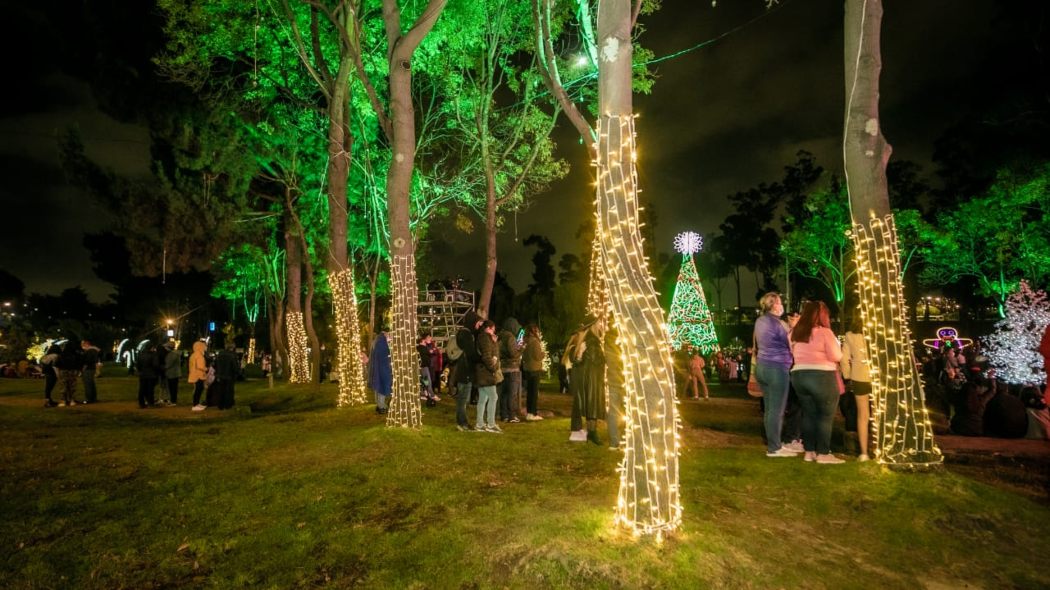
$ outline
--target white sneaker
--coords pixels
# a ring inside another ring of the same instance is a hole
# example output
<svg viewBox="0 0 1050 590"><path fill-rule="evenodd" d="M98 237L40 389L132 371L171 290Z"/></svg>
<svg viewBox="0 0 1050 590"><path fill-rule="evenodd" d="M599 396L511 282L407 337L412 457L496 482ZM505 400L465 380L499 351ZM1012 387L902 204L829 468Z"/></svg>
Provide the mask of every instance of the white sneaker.
<svg viewBox="0 0 1050 590"><path fill-rule="evenodd" d="M805 452L804 459L805 462L815 462L817 456L815 452Z"/></svg>
<svg viewBox="0 0 1050 590"><path fill-rule="evenodd" d="M197 412L206 410L206 406L198 404L192 407L191 410Z"/></svg>
<svg viewBox="0 0 1050 590"><path fill-rule="evenodd" d="M801 441L796 439L789 443L782 444L782 448L798 453L802 453L806 451Z"/></svg>
<svg viewBox="0 0 1050 590"><path fill-rule="evenodd" d="M866 462L870 460L870 457L866 454L861 454L860 456L859 454L857 461L860 462Z"/></svg>
<svg viewBox="0 0 1050 590"><path fill-rule="evenodd" d="M542 421L543 419L541 416L532 414L527 414L526 417L526 421Z"/></svg>
<svg viewBox="0 0 1050 590"><path fill-rule="evenodd" d="M587 432L584 428L583 430L572 431L569 438L570 442L586 442L587 438Z"/></svg>
<svg viewBox="0 0 1050 590"><path fill-rule="evenodd" d="M774 452L767 452L765 456L775 458L788 457L795 457L799 454L784 447L782 447Z"/></svg>
<svg viewBox="0 0 1050 590"><path fill-rule="evenodd" d="M817 455L816 460L817 463L826 464L840 464L846 462L842 459L837 457L832 454L828 454L824 455Z"/></svg>
<svg viewBox="0 0 1050 590"><path fill-rule="evenodd" d="M490 433L499 433L501 434L503 432L501 428L497 425L491 425L486 427L486 431Z"/></svg>

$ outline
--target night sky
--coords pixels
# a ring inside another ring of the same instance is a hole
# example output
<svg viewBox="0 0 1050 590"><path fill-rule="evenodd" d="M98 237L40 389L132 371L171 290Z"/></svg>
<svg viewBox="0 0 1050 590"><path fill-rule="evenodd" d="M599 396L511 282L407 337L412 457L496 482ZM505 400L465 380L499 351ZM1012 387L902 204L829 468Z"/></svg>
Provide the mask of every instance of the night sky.
<svg viewBox="0 0 1050 590"><path fill-rule="evenodd" d="M642 18L647 30L641 41L660 58L739 28L717 42L654 66L657 80L650 96L636 96L642 197L656 214L657 250L669 252L674 234L687 229L711 236L729 211L726 195L780 178L783 167L794 162L797 150L808 149L827 170L840 170L843 97L842 1L789 0L767 12L760 0L723 0L717 4L666 0L660 13ZM109 219L79 191L66 185L58 165L54 134L72 124L80 125L90 156L129 175L144 172L149 162L146 130L117 121L99 112L86 84L57 67L61 56L46 35L24 33L4 40L6 56L28 51L35 57L15 66L18 94L5 93L0 114L0 195L6 224L0 235L0 266L25 281L27 292L52 292L79 284L100 302L110 290L93 276L82 234L106 228ZM897 0L885 2L881 112L884 133L894 148L894 158L919 162L928 180L935 181L931 161L935 141L948 127L985 111L988 104L1024 85L1026 77L1045 76L1032 40L1033 23L1046 16L1041 2ZM561 253L583 253L574 233L591 212L590 171L576 133L566 122L558 133L562 154L574 166L571 174L525 212L509 219L500 238L501 269L519 291L530 282L532 250L520 245L532 232L548 236ZM448 224L436 224L431 246L441 252L434 275L463 274L477 288L484 269L483 237L480 222L472 235L457 234ZM745 295L754 292L754 285L744 285Z"/></svg>

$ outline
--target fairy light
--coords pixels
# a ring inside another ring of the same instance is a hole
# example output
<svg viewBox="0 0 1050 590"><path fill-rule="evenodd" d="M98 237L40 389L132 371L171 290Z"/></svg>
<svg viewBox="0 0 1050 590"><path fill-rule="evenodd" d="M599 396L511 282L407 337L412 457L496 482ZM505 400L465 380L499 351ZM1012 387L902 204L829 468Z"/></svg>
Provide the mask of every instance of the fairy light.
<svg viewBox="0 0 1050 590"><path fill-rule="evenodd" d="M693 255L702 249L702 237L694 232L682 232L674 240L675 249L682 254L683 258L668 317L668 332L672 350L679 350L687 346L696 347L703 355L719 350L718 341L713 320L694 261Z"/></svg>
<svg viewBox="0 0 1050 590"><path fill-rule="evenodd" d="M387 419L387 426L418 429L422 426L422 414L420 406L418 356L416 349L415 336L417 332L417 317L416 296L412 297L411 305L406 308L402 294L406 293L416 294L418 289L415 271L415 258L410 255L394 255L391 259L391 269L393 293L391 352L393 375L393 389Z"/></svg>
<svg viewBox="0 0 1050 590"><path fill-rule="evenodd" d="M337 403L339 407L366 403L365 380L362 359L360 331L357 316L357 306L352 266L342 270L329 274L329 284L331 288L335 310L335 319L337 342L335 365L339 375Z"/></svg>
<svg viewBox="0 0 1050 590"><path fill-rule="evenodd" d="M255 360L256 344L256 339L253 337L249 339L247 355L247 361L245 362L251 363ZM176 350L178 346L176 343Z"/></svg>
<svg viewBox="0 0 1050 590"><path fill-rule="evenodd" d="M289 349L289 383L310 383L310 370L308 354L308 340L304 325L304 317L302 311L288 311L286 315L287 334Z"/></svg>
<svg viewBox="0 0 1050 590"><path fill-rule="evenodd" d="M1026 281L1022 280L1017 291L1008 297L1006 303L1006 317L995 324L995 330L988 339L986 353L996 371L996 377L1008 383L1029 385L1045 383L1044 360L1039 351L1039 346L1046 327L1050 322L1050 305L1047 301L1047 294L1041 290L1032 290Z"/></svg>
<svg viewBox="0 0 1050 590"><path fill-rule="evenodd" d="M873 406L874 440L878 442L875 454L879 463L906 468L919 468L943 463L943 456L934 442L932 425L924 401L923 386L913 357L911 332L908 327L899 270L900 264L894 218L892 214L884 218L872 217L867 226L857 222L853 227L852 235L857 259L858 288L864 335L869 353Z"/></svg>
<svg viewBox="0 0 1050 590"><path fill-rule="evenodd" d="M668 335L643 248L639 227L634 116L605 115L599 120L596 207L605 282L613 317L620 335L625 407L624 455L619 467L620 483L614 521L635 536L652 535L659 539L680 527L682 515L679 481L680 426L670 353L666 345Z"/></svg>
<svg viewBox="0 0 1050 590"><path fill-rule="evenodd" d="M609 312L608 291L605 280L604 265L602 254L600 232L596 230L592 245L589 273L588 296L586 312L597 317L606 317ZM600 228L600 219L595 226Z"/></svg>

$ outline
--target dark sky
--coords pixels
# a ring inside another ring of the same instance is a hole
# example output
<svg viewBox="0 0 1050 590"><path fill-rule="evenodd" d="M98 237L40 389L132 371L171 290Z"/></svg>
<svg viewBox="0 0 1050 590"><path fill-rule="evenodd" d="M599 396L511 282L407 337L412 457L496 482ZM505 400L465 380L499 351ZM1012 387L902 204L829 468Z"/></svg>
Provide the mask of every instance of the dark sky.
<svg viewBox="0 0 1050 590"><path fill-rule="evenodd" d="M799 149L810 150L829 171L841 169L840 135L843 98L842 2L837 0L787 0L767 14L761 0L723 0L714 7L709 2L665 1L661 12L642 18L647 30L641 42L662 57L739 28L719 41L654 66L657 79L651 95L636 97L640 155L639 172L645 205L655 211L657 250L670 251L674 234L691 229L710 237L729 211L725 195L777 179ZM98 301L107 296L108 286L94 278L81 236L105 227L109 220L80 193L65 184L57 163L55 133L74 123L80 127L90 154L100 162L128 173L145 170L148 158L145 129L112 120L97 109L86 84L50 68L26 73L23 93L0 102L0 202L7 214L0 238L0 266L24 280L29 291L54 292L79 283ZM881 111L883 128L897 158L917 161L931 179L933 141L954 123L979 111L1025 76L1047 76L1047 72L1033 70L1036 56L1030 40L1033 21L1046 12L1041 2L997 2L989 0L890 0L885 2ZM573 166L572 174L515 219L510 217L499 240L501 267L517 290L530 282L532 250L520 244L532 232L548 236L561 253L581 250L574 233L589 213L592 199L588 166L574 131L566 124L559 134L563 155ZM439 222L430 239L444 253L435 274L463 274L477 288L484 265L482 232L464 235ZM15 41L7 40L3 49L12 56ZM49 39L33 36L38 47Z"/></svg>

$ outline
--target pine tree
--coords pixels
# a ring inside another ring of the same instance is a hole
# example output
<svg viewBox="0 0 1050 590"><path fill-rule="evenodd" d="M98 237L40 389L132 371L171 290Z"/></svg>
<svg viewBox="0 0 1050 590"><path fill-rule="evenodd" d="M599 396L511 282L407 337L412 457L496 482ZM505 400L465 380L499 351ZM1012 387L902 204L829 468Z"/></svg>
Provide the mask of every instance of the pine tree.
<svg viewBox="0 0 1050 590"><path fill-rule="evenodd" d="M692 256L702 248L702 237L693 232L684 232L675 237L675 249L683 254L682 262L668 318L668 329L673 350L679 350L685 347L696 347L703 355L718 350L718 342L711 312L706 300L700 279Z"/></svg>
<svg viewBox="0 0 1050 590"><path fill-rule="evenodd" d="M1050 304L1044 291L1031 289L1025 280L1021 280L1018 291L1008 297L1006 304L1006 316L996 324L996 330L989 338L986 352L999 379L1011 384L1040 384L1045 382L1045 374L1043 368L1043 359L1038 350L1043 333L1050 320Z"/></svg>

